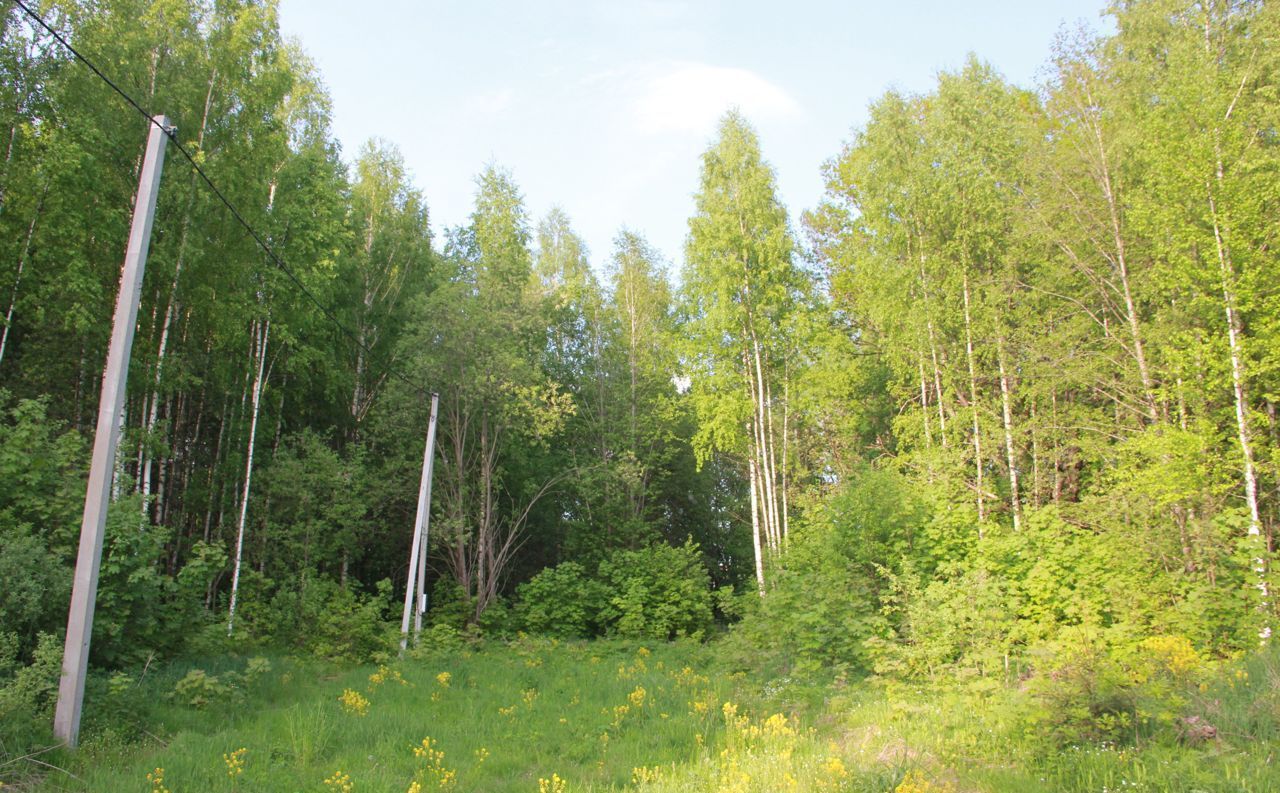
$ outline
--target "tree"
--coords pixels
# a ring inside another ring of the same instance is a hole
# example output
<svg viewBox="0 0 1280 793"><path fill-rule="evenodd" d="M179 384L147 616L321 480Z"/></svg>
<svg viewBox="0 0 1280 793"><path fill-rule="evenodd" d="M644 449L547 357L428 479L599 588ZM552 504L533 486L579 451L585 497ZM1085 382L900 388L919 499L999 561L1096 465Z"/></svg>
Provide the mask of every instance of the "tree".
<svg viewBox="0 0 1280 793"><path fill-rule="evenodd" d="M765 553L777 555L786 539L787 517L780 494L787 484L778 467L778 428L775 419L774 383L785 356L776 330L784 325L803 281L792 260L793 245L785 210L777 198L773 171L762 159L756 135L741 116L732 111L721 120L717 141L703 156L701 182L686 248L683 291L688 364L700 425L694 442L702 461L716 451L745 456L749 483L757 583L762 595L765 587Z"/></svg>

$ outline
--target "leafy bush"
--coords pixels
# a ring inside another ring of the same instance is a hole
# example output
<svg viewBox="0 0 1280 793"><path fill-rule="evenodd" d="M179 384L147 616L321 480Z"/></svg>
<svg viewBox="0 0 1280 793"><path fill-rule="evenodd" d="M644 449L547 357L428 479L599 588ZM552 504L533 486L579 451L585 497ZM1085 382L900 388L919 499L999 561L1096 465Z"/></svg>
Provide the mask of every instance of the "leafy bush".
<svg viewBox="0 0 1280 793"><path fill-rule="evenodd" d="M610 594L600 607L600 619L607 631L626 637L668 639L680 636L702 637L713 624L710 578L702 562L698 545L689 539L681 546L657 544L641 550L616 552L600 565L598 578Z"/></svg>
<svg viewBox="0 0 1280 793"><path fill-rule="evenodd" d="M1016 600L1000 577L981 569L974 569L926 582L908 565L901 574L885 573L891 586L883 598L886 611L895 618L895 626L883 640L878 636L867 641L877 674L910 679L935 679L943 675L961 678L980 678L992 682L1002 676L1018 640Z"/></svg>
<svg viewBox="0 0 1280 793"><path fill-rule="evenodd" d="M900 565L910 551L911 540L923 518L907 482L899 474L865 467L848 486L808 523L793 528L790 546L772 572L769 588L734 630L740 640L754 648L779 655L783 663L803 673L833 666L867 669L872 664L865 642L888 631L889 624L879 606L887 585L886 572Z"/></svg>
<svg viewBox="0 0 1280 793"><path fill-rule="evenodd" d="M63 642L56 634L41 633L31 664L16 668L8 679L0 678L0 724L25 718L36 718L51 715L60 676L63 652ZM12 649L6 649L3 654L10 657L5 664L12 667Z"/></svg>
<svg viewBox="0 0 1280 793"><path fill-rule="evenodd" d="M261 642L295 648L323 658L348 661L366 661L389 647L392 641L392 626L386 617L391 607L391 584L389 578L379 581L375 593L363 593L324 577L305 577L297 587L281 587L272 592L274 583L248 570L242 573L242 608L237 615L237 630Z"/></svg>
<svg viewBox="0 0 1280 793"><path fill-rule="evenodd" d="M564 638L587 638L599 632L601 610L607 595L605 587L598 581L589 578L586 570L578 562L568 561L553 567L546 568L518 588L518 602L516 613L518 624L526 631Z"/></svg>

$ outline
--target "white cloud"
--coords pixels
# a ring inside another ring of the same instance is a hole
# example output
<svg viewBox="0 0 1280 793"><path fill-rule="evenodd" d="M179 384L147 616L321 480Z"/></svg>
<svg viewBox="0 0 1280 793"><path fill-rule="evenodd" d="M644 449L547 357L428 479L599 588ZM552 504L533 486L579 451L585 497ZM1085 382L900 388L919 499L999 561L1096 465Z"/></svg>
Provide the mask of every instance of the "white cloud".
<svg viewBox="0 0 1280 793"><path fill-rule="evenodd" d="M509 89L502 89L468 97L463 107L463 112L470 116L492 116L500 114L510 106L513 98L513 92Z"/></svg>
<svg viewBox="0 0 1280 793"><path fill-rule="evenodd" d="M754 121L794 118L801 114L801 107L783 89L749 70L688 62L667 64L644 82L632 109L640 131L650 134L673 132L706 135L712 130L716 121L731 107L738 107L748 119Z"/></svg>

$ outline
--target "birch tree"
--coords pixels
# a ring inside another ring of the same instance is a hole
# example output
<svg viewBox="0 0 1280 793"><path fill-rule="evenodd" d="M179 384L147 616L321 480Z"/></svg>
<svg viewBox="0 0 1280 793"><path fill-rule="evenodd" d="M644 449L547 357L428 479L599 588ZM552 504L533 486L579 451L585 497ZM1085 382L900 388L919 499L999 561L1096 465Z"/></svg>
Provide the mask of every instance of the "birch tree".
<svg viewBox="0 0 1280 793"><path fill-rule="evenodd" d="M740 115L732 111L721 120L716 141L704 154L695 214L690 220L682 285L689 374L700 425L694 444L702 460L716 452L726 452L744 460L749 482L750 510L757 585L762 595L766 585L766 557L779 554L784 538L778 445L780 418L775 419L774 389L783 353L776 336L789 311L802 279L792 260L794 246L784 208L776 196L776 177L761 155L757 135Z"/></svg>

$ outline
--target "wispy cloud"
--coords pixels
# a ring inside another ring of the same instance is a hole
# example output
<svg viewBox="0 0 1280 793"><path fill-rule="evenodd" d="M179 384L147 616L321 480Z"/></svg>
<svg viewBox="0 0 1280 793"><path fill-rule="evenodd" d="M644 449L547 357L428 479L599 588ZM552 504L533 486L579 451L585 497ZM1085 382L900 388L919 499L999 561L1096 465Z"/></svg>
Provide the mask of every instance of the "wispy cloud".
<svg viewBox="0 0 1280 793"><path fill-rule="evenodd" d="M792 118L802 115L800 105L779 86L749 70L691 62L676 62L661 66L643 82L632 109L639 130L648 134L679 133L707 134L721 115L731 107L737 107L751 120L772 120Z"/></svg>
<svg viewBox="0 0 1280 793"><path fill-rule="evenodd" d="M506 88L470 96L463 105L463 112L470 116L492 116L500 114L510 106L514 96L512 91Z"/></svg>

